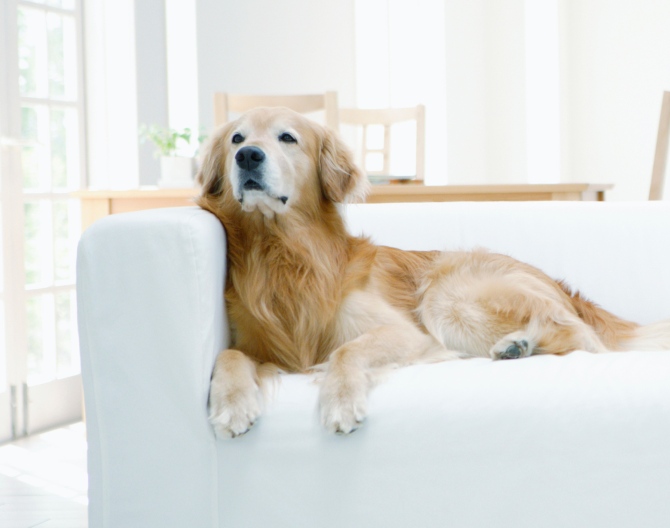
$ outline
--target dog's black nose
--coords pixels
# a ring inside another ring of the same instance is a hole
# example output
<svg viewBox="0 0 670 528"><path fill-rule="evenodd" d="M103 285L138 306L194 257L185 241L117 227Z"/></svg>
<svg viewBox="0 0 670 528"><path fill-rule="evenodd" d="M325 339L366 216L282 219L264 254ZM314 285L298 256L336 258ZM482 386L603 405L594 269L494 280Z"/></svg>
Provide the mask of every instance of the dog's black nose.
<svg viewBox="0 0 670 528"><path fill-rule="evenodd" d="M241 148L236 154L235 158L239 167L245 170L254 170L262 163L265 158L265 154L260 148L251 146Z"/></svg>

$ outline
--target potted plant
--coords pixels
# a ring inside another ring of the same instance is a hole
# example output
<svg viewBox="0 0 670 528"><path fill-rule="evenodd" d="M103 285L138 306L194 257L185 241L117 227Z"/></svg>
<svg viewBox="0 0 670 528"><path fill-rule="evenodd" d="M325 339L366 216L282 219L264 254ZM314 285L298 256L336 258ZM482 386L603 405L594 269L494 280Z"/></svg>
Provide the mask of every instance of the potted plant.
<svg viewBox="0 0 670 528"><path fill-rule="evenodd" d="M192 132L190 128L186 128L182 131L151 125L152 126L141 125L140 130L140 137L142 142L148 139L153 142L157 149L155 156L160 157L161 177L158 182L158 186L164 188L175 188L192 187L196 168L195 159L199 145L207 138L202 132L198 135L196 148L192 144Z"/></svg>

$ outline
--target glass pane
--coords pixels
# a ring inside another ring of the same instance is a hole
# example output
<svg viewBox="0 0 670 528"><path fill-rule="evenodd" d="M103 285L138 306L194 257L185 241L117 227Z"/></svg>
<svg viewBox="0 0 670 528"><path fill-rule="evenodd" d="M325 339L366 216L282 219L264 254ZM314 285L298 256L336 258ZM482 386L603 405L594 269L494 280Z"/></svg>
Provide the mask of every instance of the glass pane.
<svg viewBox="0 0 670 528"><path fill-rule="evenodd" d="M46 24L48 39L48 59L49 97L56 99L76 100L77 95L77 82L75 38L76 38L74 18L70 16L64 16L52 13L47 13Z"/></svg>
<svg viewBox="0 0 670 528"><path fill-rule="evenodd" d="M0 297L4 293L5 287L4 279L5 275L3 265L4 267L4 255L3 253L4 249L4 245L2 242L3 225L2 224L2 201L0 198ZM0 337L4 335L4 333L0 333Z"/></svg>
<svg viewBox="0 0 670 528"><path fill-rule="evenodd" d="M26 304L27 310L28 344L27 364L28 370L27 381L30 386L50 381L56 378L55 326L54 294L47 294L28 299Z"/></svg>
<svg viewBox="0 0 670 528"><path fill-rule="evenodd" d="M41 261L39 249L39 238L40 226L39 203L26 203L24 207L24 238L25 268L26 280L26 284L30 285L41 282Z"/></svg>
<svg viewBox="0 0 670 528"><path fill-rule="evenodd" d="M23 183L25 190L49 190L50 178L48 152L47 146L49 137L49 116L48 107L41 105L22 105L21 110L21 131L22 139L36 141L41 145L35 146L22 147L22 161Z"/></svg>
<svg viewBox="0 0 670 528"><path fill-rule="evenodd" d="M18 27L19 81L20 93L27 96L40 97L46 97L48 89L47 74L47 50L46 17L44 11L28 8L18 7Z"/></svg>
<svg viewBox="0 0 670 528"><path fill-rule="evenodd" d="M39 189L39 153L35 147L22 147L21 160L22 165L23 183L24 189Z"/></svg>
<svg viewBox="0 0 670 528"><path fill-rule="evenodd" d="M55 281L68 281L73 279L72 267L69 219L69 211L68 202L53 202L54 249L54 277Z"/></svg>
<svg viewBox="0 0 670 528"><path fill-rule="evenodd" d="M33 202L25 202L24 207L24 241L26 285L51 285L53 281L53 243L51 227L52 223L51 216L52 212L51 203L47 199Z"/></svg>
<svg viewBox="0 0 670 528"><path fill-rule="evenodd" d="M56 347L57 377L62 378L80 373L80 366L76 327L75 291L59 293L55 296L56 336Z"/></svg>
<svg viewBox="0 0 670 528"><path fill-rule="evenodd" d="M28 347L28 377L32 380L41 376L44 356L42 313L42 297L37 297L27 300L27 307Z"/></svg>
<svg viewBox="0 0 670 528"><path fill-rule="evenodd" d="M383 170L383 153L367 153L365 163L365 170L369 172L378 172Z"/></svg>
<svg viewBox="0 0 670 528"><path fill-rule="evenodd" d="M65 9L74 9L75 7L75 0L47 0L47 4L51 6L58 7Z"/></svg>
<svg viewBox="0 0 670 528"><path fill-rule="evenodd" d="M76 109L68 108L52 108L51 113L51 164L52 184L53 188L62 190L79 188L79 156L78 113Z"/></svg>
<svg viewBox="0 0 670 528"><path fill-rule="evenodd" d="M4 300L1 295L4 294L4 274L3 265L4 261L3 252L2 235L3 231L2 226L2 212L0 207L0 393L4 392L7 388L7 375L6 366L7 368L5 329L5 323Z"/></svg>
<svg viewBox="0 0 670 528"><path fill-rule="evenodd" d="M7 391L7 375L6 368L7 362L5 352L5 323L4 302L0 299L0 337L3 339L0 339L0 393Z"/></svg>

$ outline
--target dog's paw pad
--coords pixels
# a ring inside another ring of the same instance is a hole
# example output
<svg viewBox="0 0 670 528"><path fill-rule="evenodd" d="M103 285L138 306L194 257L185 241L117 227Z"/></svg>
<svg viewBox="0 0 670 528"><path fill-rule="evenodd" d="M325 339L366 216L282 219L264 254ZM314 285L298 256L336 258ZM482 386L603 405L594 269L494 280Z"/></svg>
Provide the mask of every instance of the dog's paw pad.
<svg viewBox="0 0 670 528"><path fill-rule="evenodd" d="M500 353L499 359L516 359L524 356L527 350L528 346L527 341L523 340L522 341L511 343L505 350L501 355Z"/></svg>

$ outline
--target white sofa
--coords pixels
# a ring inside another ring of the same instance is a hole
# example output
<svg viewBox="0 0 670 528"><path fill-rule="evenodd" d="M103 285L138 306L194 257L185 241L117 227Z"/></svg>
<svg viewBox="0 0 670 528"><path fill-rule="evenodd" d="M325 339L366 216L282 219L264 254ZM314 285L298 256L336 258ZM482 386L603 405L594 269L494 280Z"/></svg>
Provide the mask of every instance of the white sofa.
<svg viewBox="0 0 670 528"><path fill-rule="evenodd" d="M229 342L222 294L226 269L224 230L215 217L195 207L115 215L96 222L82 237L78 258L78 307L89 446L90 528L331 528L470 527L493 528L670 527L670 352L635 352L595 355L577 351L564 357L545 356L500 362L478 359L414 366L395 371L370 394L369 417L362 429L347 437L328 435L319 425L316 412L318 386L309 375L285 375L258 423L244 437L217 442L207 420L208 385L214 358ZM564 279L610 311L643 324L670 317L670 203L535 203L396 204L351 206L345 211L351 231L367 233L379 244L419 250L483 246L533 264L553 277Z"/></svg>

